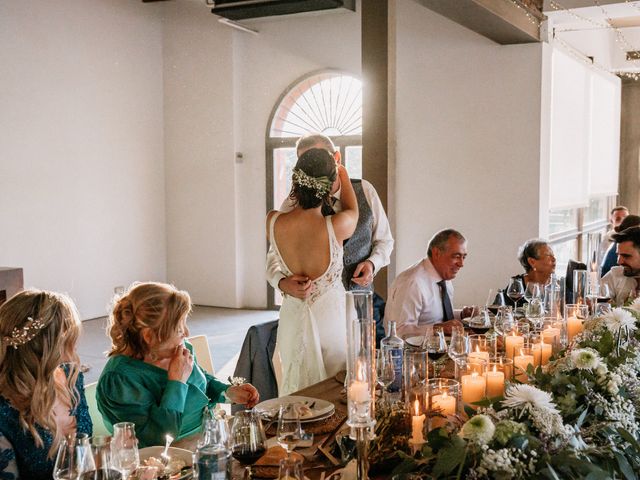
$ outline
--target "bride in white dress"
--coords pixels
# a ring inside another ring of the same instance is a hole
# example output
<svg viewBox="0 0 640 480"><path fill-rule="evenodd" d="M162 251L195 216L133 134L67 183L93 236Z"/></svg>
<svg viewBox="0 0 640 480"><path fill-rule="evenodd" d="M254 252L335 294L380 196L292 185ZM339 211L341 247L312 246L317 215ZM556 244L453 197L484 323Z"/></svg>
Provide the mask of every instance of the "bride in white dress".
<svg viewBox="0 0 640 480"><path fill-rule="evenodd" d="M343 242L353 234L358 220L358 209L356 197L345 168L336 164L333 156L323 149L313 148L301 155L293 171L291 199L295 201L295 208L287 213L272 211L267 215L267 234L283 273L288 276L294 274L305 276L312 282L312 292L304 301L288 295L284 297L280 313L275 355L279 355L282 372L279 386L279 395L285 395L318 382L345 368L347 346L345 312L345 292L341 279L343 264ZM342 211L331 216L324 217L320 209L324 202L329 202L331 188L338 176L341 184Z"/></svg>

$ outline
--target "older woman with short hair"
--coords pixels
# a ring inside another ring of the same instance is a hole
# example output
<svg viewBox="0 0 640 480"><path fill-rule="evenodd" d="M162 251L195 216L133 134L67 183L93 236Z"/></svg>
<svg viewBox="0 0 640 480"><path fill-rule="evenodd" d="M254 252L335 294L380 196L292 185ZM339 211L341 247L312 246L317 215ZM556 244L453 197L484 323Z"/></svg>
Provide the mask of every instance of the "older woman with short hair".
<svg viewBox="0 0 640 480"><path fill-rule="evenodd" d="M530 239L518 248L518 259L526 273L513 276L512 279L521 279L525 291L529 283L538 283L542 288L548 283L551 276L555 272L556 262L555 255L549 243L540 239ZM506 293L508 288L505 288L505 304L514 306L513 300L508 297Z"/></svg>

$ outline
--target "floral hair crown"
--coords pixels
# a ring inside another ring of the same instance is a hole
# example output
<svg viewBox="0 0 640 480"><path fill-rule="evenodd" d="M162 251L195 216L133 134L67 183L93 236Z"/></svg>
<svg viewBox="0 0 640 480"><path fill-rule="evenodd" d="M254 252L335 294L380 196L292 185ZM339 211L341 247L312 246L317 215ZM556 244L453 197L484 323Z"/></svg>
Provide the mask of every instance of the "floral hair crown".
<svg viewBox="0 0 640 480"><path fill-rule="evenodd" d="M23 327L15 327L12 331L10 336L3 337L3 342L15 349L19 346L26 344L34 338L45 326L44 322L39 319L34 319L28 316L27 321Z"/></svg>
<svg viewBox="0 0 640 480"><path fill-rule="evenodd" d="M299 168L293 170L292 180L295 185L302 186L315 190L315 197L322 200L330 191L332 183L328 176L312 177Z"/></svg>

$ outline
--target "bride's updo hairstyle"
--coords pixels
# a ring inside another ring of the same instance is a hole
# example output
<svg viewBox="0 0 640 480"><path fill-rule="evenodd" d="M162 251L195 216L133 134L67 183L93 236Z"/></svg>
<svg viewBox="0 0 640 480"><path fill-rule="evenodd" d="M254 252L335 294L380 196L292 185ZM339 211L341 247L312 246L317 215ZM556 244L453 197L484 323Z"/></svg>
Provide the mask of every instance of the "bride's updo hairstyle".
<svg viewBox="0 0 640 480"><path fill-rule="evenodd" d="M149 329L158 345L169 339L178 329L180 325L191 311L191 303L189 294L185 291L178 290L172 285L162 283L148 282L146 283L134 283L125 294L116 299L110 315L107 332L113 342L108 355L124 354L140 360L144 359L145 355L152 353L142 334L143 329Z"/></svg>
<svg viewBox="0 0 640 480"><path fill-rule="evenodd" d="M302 209L317 208L323 201L327 201L332 186L337 176L336 164L333 156L326 150L317 148L313 148L303 153L299 158L293 170L292 181L292 190L289 197L297 203Z"/></svg>

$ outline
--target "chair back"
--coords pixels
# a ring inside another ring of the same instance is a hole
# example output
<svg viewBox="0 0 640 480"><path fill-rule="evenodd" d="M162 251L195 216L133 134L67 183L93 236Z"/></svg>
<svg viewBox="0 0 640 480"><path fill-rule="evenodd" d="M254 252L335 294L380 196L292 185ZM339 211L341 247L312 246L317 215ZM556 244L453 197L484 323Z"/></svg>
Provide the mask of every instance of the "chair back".
<svg viewBox="0 0 640 480"><path fill-rule="evenodd" d="M208 339L206 335L195 335L187 339L192 345L197 362L206 372L213 376L215 375L215 372L212 357L209 347Z"/></svg>
<svg viewBox="0 0 640 480"><path fill-rule="evenodd" d="M86 384L84 390L86 399L88 406L89 413L93 426L93 435L111 435L111 432L107 429L102 416L98 409L97 405L96 394L97 382Z"/></svg>

